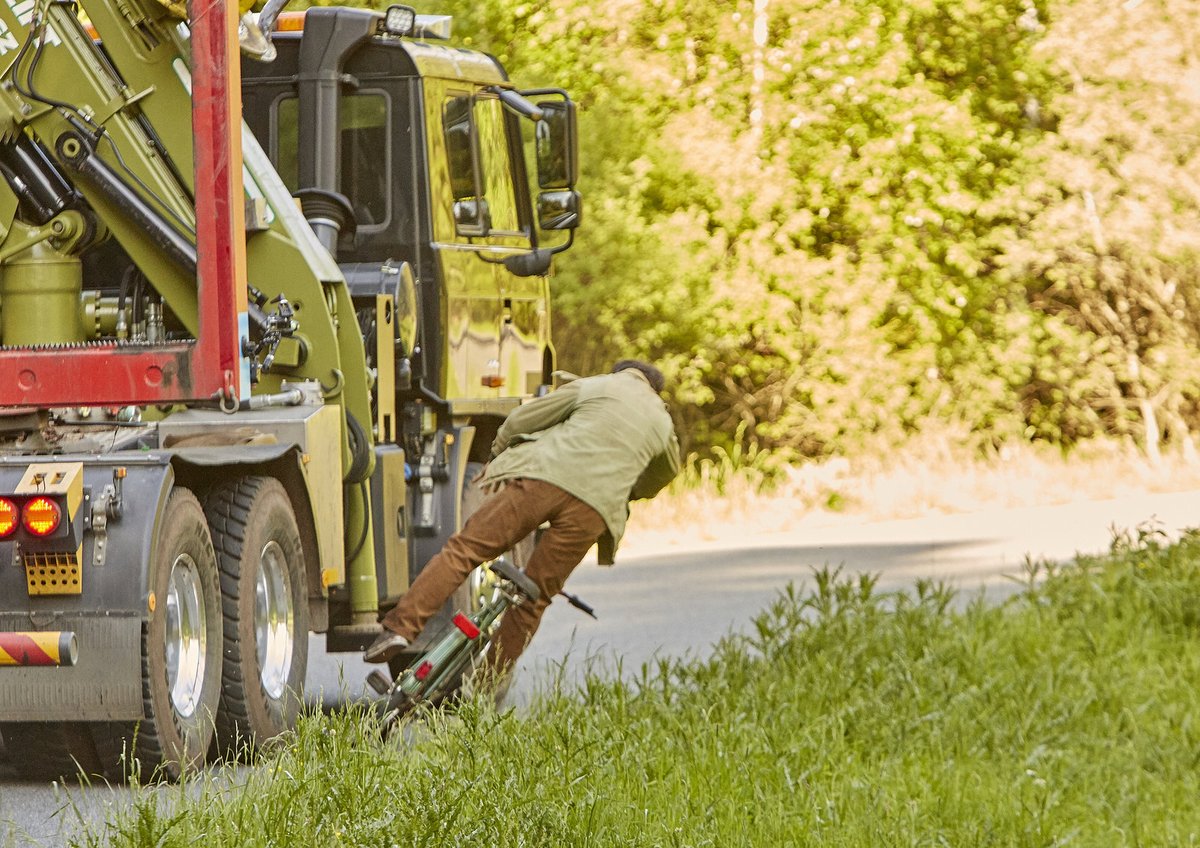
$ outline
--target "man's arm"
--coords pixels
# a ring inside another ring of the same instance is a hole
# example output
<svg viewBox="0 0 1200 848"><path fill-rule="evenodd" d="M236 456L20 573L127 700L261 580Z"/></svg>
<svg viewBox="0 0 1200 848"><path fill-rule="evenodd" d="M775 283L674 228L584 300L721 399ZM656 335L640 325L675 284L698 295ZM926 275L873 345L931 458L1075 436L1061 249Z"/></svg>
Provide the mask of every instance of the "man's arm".
<svg viewBox="0 0 1200 848"><path fill-rule="evenodd" d="M572 382L553 391L549 394L518 407L509 414L499 429L492 445L491 454L496 457L509 447L514 441L520 441L522 435L547 429L565 420L574 409L578 399L579 392L578 383Z"/></svg>
<svg viewBox="0 0 1200 848"><path fill-rule="evenodd" d="M672 481L678 473L681 465L677 435L672 431L666 449L653 458L631 489L629 500L652 498Z"/></svg>

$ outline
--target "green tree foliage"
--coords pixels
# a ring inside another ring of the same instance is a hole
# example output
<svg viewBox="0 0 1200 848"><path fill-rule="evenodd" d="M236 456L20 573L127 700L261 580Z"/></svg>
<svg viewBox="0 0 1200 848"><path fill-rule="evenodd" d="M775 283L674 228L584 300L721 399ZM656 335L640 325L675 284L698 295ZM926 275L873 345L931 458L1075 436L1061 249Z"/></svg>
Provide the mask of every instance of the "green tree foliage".
<svg viewBox="0 0 1200 848"><path fill-rule="evenodd" d="M788 459L853 450L867 441L893 446L930 425L973 434L977 446L1037 437L1067 446L1097 434L1133 435L1153 453L1162 439L1183 439L1200 421L1200 319L1197 148L1200 143L1200 9L1187 0L622 0L597 5L578 0L428 0L419 11L453 13L460 38L496 54L523 83L564 85L581 103L585 224L553 283L560 360L569 370L596 371L618 356L637 355L662 361L673 379L682 428L696 447L767 446Z"/></svg>

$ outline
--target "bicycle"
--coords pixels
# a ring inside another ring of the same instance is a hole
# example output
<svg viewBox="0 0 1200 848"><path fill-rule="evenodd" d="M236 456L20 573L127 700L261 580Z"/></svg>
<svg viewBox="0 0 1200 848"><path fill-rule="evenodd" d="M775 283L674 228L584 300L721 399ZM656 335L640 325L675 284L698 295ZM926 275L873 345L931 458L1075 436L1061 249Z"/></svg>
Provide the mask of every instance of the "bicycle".
<svg viewBox="0 0 1200 848"><path fill-rule="evenodd" d="M538 586L518 568L501 557L482 567L489 569L496 578L492 598L470 616L458 612L452 620L453 626L408 668L392 681L379 669L371 673L367 681L377 693L388 698L385 719L389 725L418 706L424 704L436 704L459 689L467 676L480 665L499 626L500 618L509 607L538 600L542 596ZM567 597L571 603L594 615L588 608L571 595Z"/></svg>

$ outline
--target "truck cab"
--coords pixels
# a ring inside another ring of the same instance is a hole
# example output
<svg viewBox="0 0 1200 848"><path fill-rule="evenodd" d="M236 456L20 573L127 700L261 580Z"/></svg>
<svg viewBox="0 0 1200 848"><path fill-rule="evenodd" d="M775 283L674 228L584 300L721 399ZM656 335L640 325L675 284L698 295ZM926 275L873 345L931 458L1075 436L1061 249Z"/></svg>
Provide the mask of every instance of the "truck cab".
<svg viewBox="0 0 1200 848"><path fill-rule="evenodd" d="M340 218L326 237L355 296L362 301L394 284L400 264L408 264L415 284L416 304L406 304L400 291L398 307L420 311L401 381L445 399L451 405L503 416L515 400L549 383L554 360L549 331L549 252L567 246L561 238L546 246L547 238L578 224L578 201L570 172L538 175L526 141L546 115L565 115L570 103L561 92L541 91L526 98L514 91L503 68L491 56L389 32L377 13L345 8L313 8L303 13L285 13L273 41L279 54L272 63L246 63L243 72L244 115L287 186L303 203L318 204L329 215L329 194L341 195ZM414 35L448 34L449 20L415 18ZM555 144L573 158L573 141L564 137ZM539 189L540 216L535 213L533 191Z"/></svg>

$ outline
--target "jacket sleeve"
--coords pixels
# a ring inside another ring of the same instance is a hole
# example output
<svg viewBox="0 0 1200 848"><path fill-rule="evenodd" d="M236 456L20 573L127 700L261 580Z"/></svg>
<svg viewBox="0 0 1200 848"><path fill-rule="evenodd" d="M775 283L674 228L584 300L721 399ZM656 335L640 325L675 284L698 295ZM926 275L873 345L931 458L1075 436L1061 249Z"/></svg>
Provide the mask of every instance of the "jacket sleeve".
<svg viewBox="0 0 1200 848"><path fill-rule="evenodd" d="M631 490L629 500L652 498L672 481L678 473L681 465L677 435L672 431L665 449L654 457L641 474Z"/></svg>
<svg viewBox="0 0 1200 848"><path fill-rule="evenodd" d="M491 454L494 459L515 442L519 444L523 435L547 429L567 419L575 409L579 395L578 383L572 382L557 389L549 394L518 407L511 412L500 427L492 445Z"/></svg>

